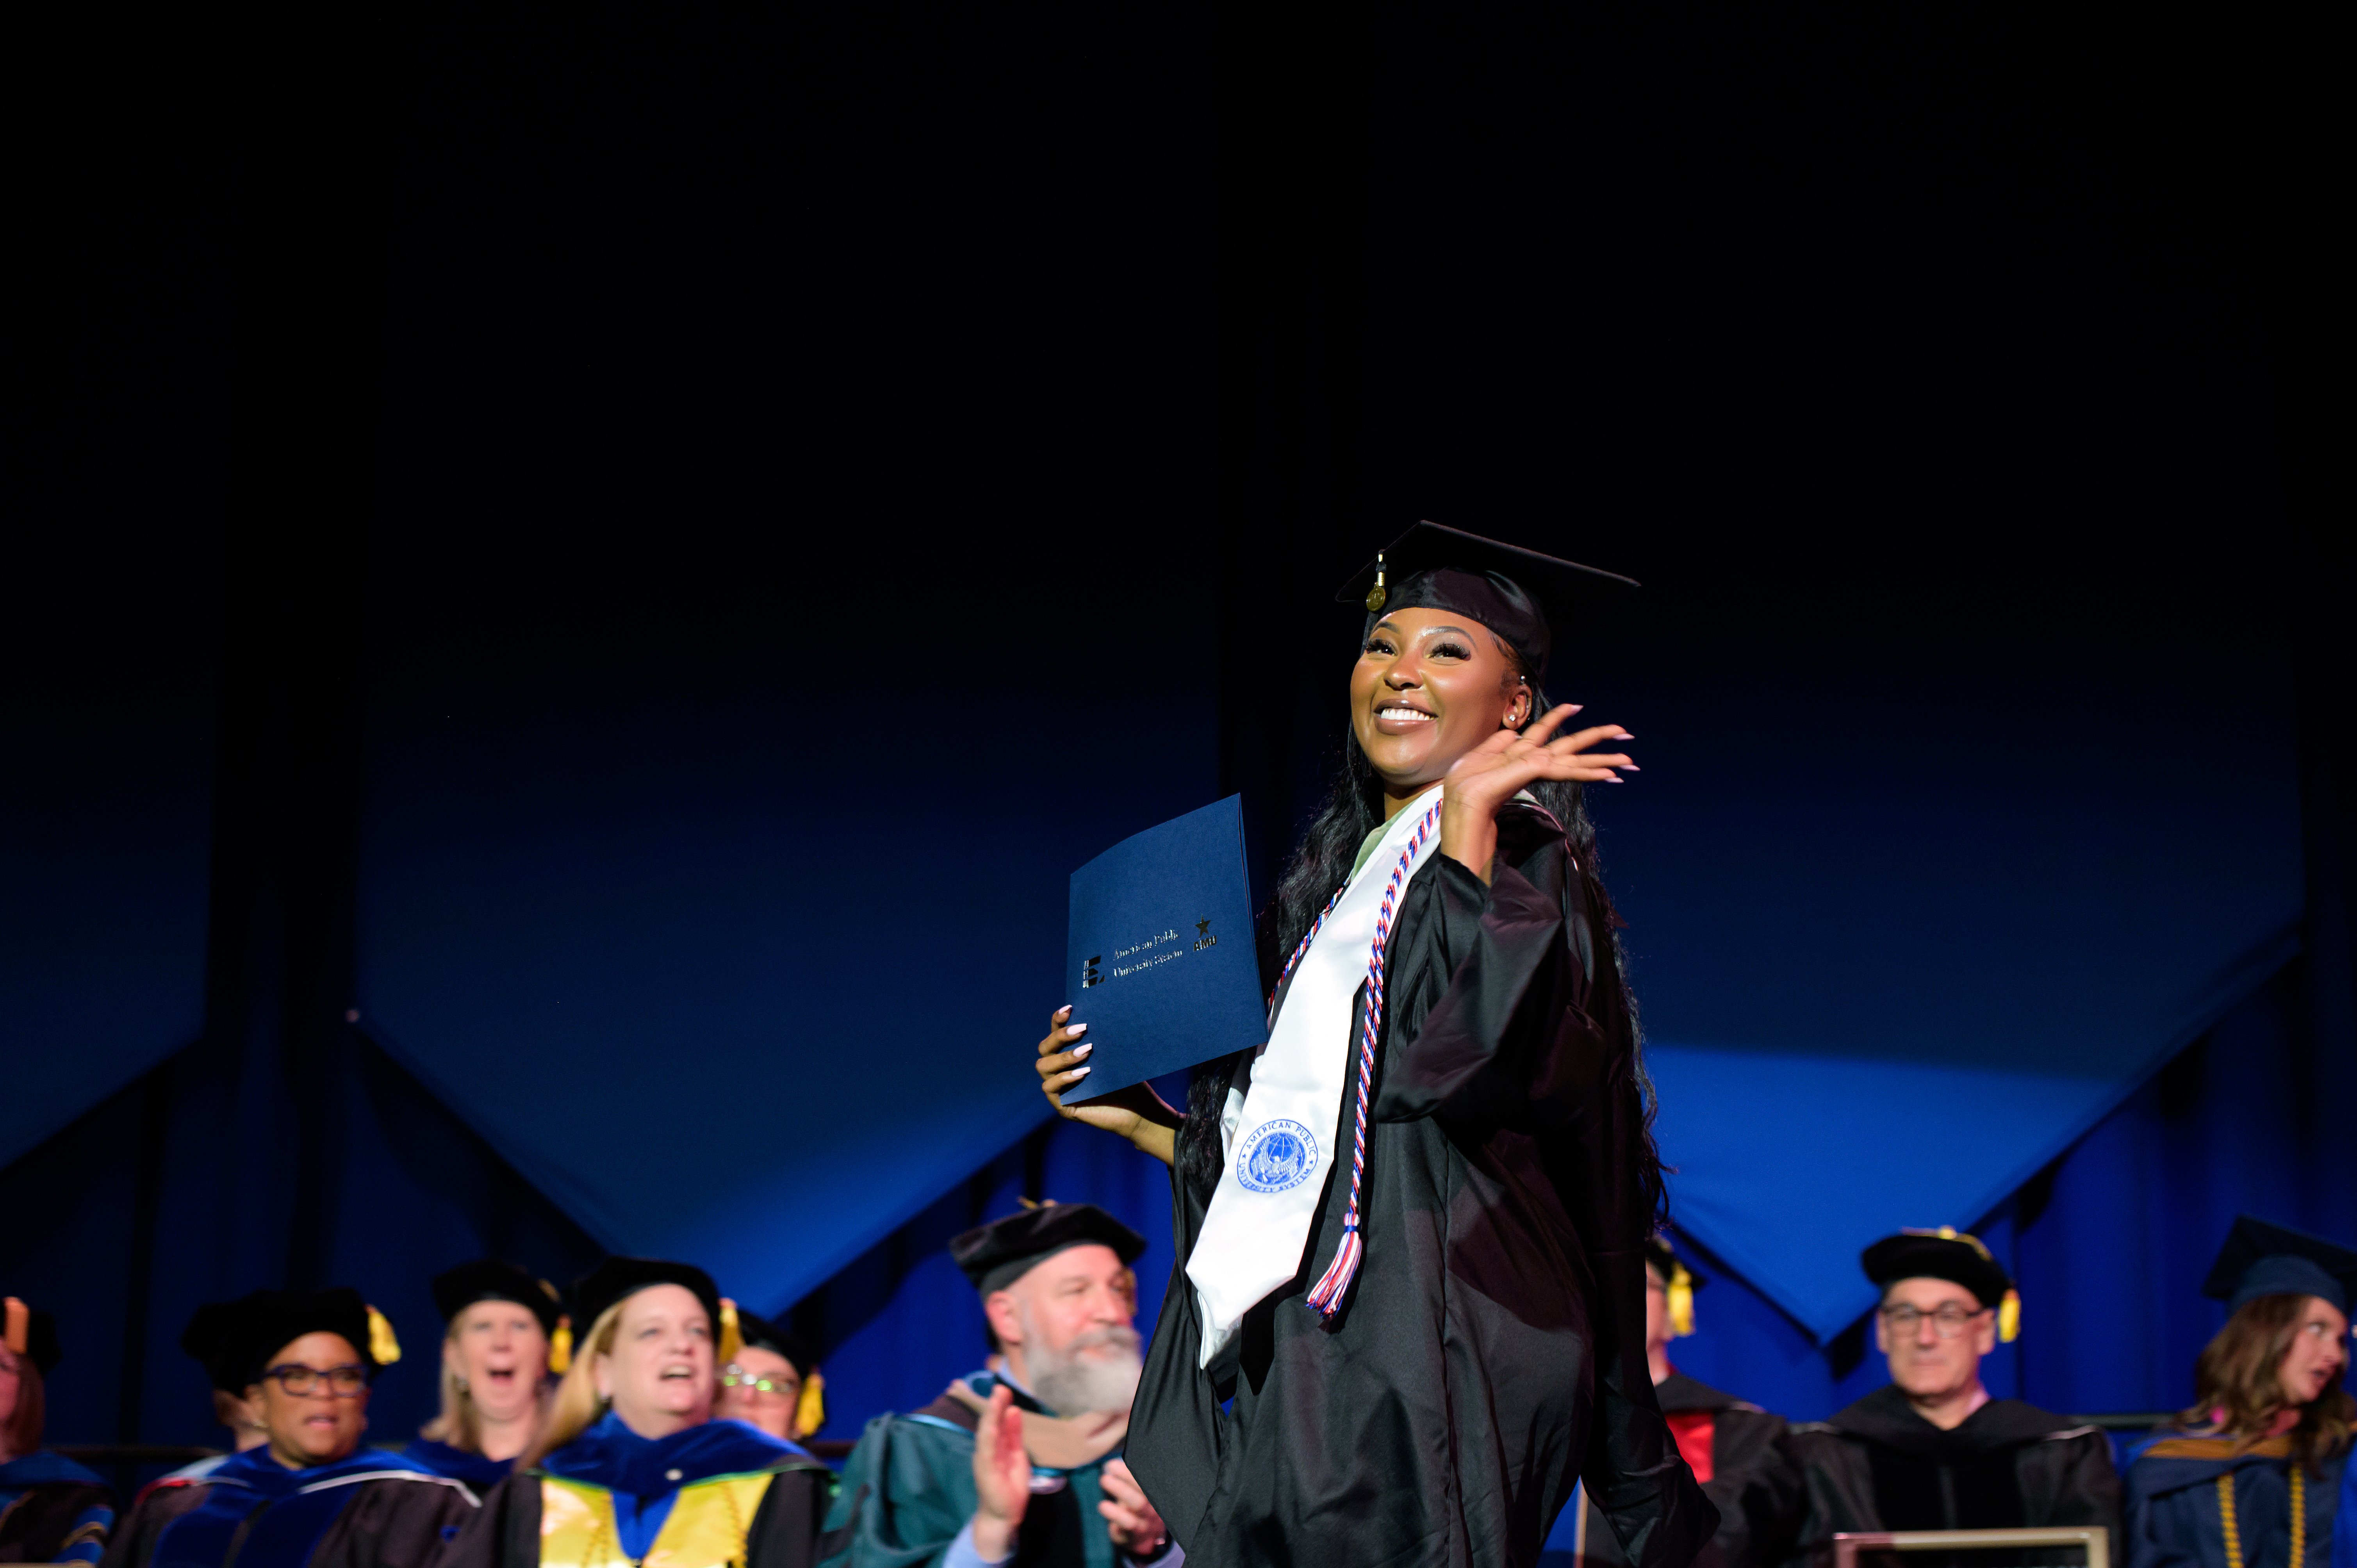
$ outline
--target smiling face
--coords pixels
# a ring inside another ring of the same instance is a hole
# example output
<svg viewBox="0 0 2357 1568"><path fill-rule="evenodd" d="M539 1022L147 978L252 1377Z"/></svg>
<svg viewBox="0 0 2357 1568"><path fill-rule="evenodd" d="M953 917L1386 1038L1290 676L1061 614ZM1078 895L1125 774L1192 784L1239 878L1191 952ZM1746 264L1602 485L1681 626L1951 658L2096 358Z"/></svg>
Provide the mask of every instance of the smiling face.
<svg viewBox="0 0 2357 1568"><path fill-rule="evenodd" d="M716 1416L742 1421L775 1436L791 1440L797 1436L793 1429L802 1380L791 1361L774 1351L749 1345L741 1348L733 1365L739 1376L736 1386L722 1386L715 1409ZM754 1384L764 1381L773 1384L773 1391L763 1391Z"/></svg>
<svg viewBox="0 0 2357 1568"><path fill-rule="evenodd" d="M267 1375L245 1392L246 1402L261 1413L273 1458L291 1468L307 1468L340 1460L356 1452L365 1429L370 1390L364 1380L366 1363L357 1349L340 1335L314 1331L283 1347L270 1360L270 1369L306 1369L315 1374L308 1392L288 1393L281 1378ZM350 1393L334 1392L332 1374L341 1373L349 1384L349 1369L358 1369L364 1377Z"/></svg>
<svg viewBox="0 0 2357 1568"><path fill-rule="evenodd" d="M522 1418L537 1402L547 1363L548 1342L536 1316L529 1308L511 1301L480 1301L459 1312L444 1343L444 1358L486 1420L500 1424Z"/></svg>
<svg viewBox="0 0 2357 1568"><path fill-rule="evenodd" d="M1142 1368L1142 1343L1135 1328L1135 1284L1134 1273L1111 1247L1089 1242L1054 1253L985 1300L985 1312L1016 1378L1058 1414L1068 1416L1129 1408Z"/></svg>
<svg viewBox="0 0 2357 1568"><path fill-rule="evenodd" d="M684 1286L664 1283L646 1287L627 1297L619 1313L611 1349L596 1357L593 1370L598 1394L610 1401L615 1415L641 1437L658 1438L709 1420L716 1386L715 1344L712 1326L700 1299Z"/></svg>
<svg viewBox="0 0 2357 1568"><path fill-rule="evenodd" d="M1497 637L1459 612L1410 607L1385 615L1370 632L1351 676L1350 693L1352 731L1368 759L1394 798L1413 794L1440 780L1456 761L1504 727L1520 728L1533 714L1534 694Z"/></svg>
<svg viewBox="0 0 2357 1568"><path fill-rule="evenodd" d="M2350 1321L2338 1308L2318 1296L2306 1297L2289 1344L2277 1369L2286 1400L2293 1406L2305 1406L2319 1399L2335 1376L2347 1365Z"/></svg>

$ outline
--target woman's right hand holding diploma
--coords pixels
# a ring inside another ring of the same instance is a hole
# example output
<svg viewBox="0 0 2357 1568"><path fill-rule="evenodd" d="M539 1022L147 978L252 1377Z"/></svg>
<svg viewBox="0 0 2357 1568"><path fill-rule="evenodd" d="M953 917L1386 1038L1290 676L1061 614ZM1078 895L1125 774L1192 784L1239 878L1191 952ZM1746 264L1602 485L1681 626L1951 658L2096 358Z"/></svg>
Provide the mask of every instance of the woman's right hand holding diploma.
<svg viewBox="0 0 2357 1568"><path fill-rule="evenodd" d="M1088 1026L1070 1023L1071 1004L1051 1014L1051 1028L1039 1043L1037 1069L1045 1096L1059 1116L1119 1134L1168 1165L1174 1161L1175 1130L1184 1120L1146 1084L1140 1083L1097 1100L1068 1105L1058 1098L1063 1091L1084 1080L1091 1070L1087 1061L1093 1045L1082 1039Z"/></svg>

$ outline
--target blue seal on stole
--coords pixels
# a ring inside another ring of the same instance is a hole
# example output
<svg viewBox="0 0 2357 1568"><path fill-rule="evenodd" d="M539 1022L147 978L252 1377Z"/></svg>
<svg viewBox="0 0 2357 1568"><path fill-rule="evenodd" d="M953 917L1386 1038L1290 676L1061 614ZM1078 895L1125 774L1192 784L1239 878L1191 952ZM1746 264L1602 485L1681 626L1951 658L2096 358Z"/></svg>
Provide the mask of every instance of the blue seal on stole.
<svg viewBox="0 0 2357 1568"><path fill-rule="evenodd" d="M1316 1139L1308 1128L1295 1121L1273 1118L1254 1129L1237 1148L1236 1172L1240 1186L1254 1192L1275 1193L1289 1190L1308 1179L1318 1167L1319 1156Z"/></svg>

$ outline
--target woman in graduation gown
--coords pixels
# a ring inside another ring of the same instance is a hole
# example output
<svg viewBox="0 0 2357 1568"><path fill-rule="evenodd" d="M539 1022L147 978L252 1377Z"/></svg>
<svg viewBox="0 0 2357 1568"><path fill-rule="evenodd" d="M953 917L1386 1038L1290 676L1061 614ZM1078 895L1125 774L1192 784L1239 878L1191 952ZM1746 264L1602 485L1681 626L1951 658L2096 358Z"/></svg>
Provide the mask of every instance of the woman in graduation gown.
<svg viewBox="0 0 2357 1568"><path fill-rule="evenodd" d="M1349 682L1345 770L1278 886L1269 1043L1198 1071L1183 1118L1146 1093L1127 1093L1076 1112L1171 1162L1178 1254L1133 1414L1128 1463L1178 1541L1195 1563L1531 1563L1579 1477L1637 1568L1683 1568L1710 1539L1717 1519L1674 1446L1653 1394L1645 1351L1645 1259L1663 1190L1636 1030L1578 786L1616 779L1631 759L1591 748L1629 736L1615 725L1574 729L1541 689L1554 637L1549 616L1592 585L1626 580L1426 523L1396 542L1344 590L1368 612ZM1086 1072L1085 1023L1060 1011L1037 1064L1050 1099Z"/></svg>
<svg viewBox="0 0 2357 1568"><path fill-rule="evenodd" d="M479 1504L476 1496L459 1482L424 1473L392 1453L361 1447L371 1382L400 1353L388 1324L352 1290L310 1292L262 1291L229 1305L246 1383L245 1398L268 1431L268 1441L226 1460L198 1482L164 1493L169 1514L117 1539L104 1561L111 1568L430 1568Z"/></svg>
<svg viewBox="0 0 2357 1568"><path fill-rule="evenodd" d="M403 1452L422 1467L459 1479L487 1493L507 1477L519 1455L537 1442L546 1416L548 1373L565 1369L553 1361L552 1347L565 1323L555 1288L514 1264L486 1258L445 1272L431 1282L436 1302L447 1323L441 1355L441 1412Z"/></svg>
<svg viewBox="0 0 2357 1568"><path fill-rule="evenodd" d="M49 1314L32 1310L17 1297L0 1300L0 1563L99 1562L115 1518L112 1496L98 1476L73 1461L41 1447L45 1423L45 1380L62 1357Z"/></svg>
<svg viewBox="0 0 2357 1568"><path fill-rule="evenodd" d="M2324 1568L2333 1556L2335 1515L2357 1416L2357 1403L2344 1389L2352 1285L2357 1285L2357 1251L2246 1216L2239 1218L2203 1289L2228 1303L2230 1320L2199 1357L2196 1402L2174 1424L2133 1450L2126 1468L2126 1524L2128 1568Z"/></svg>
<svg viewBox="0 0 2357 1568"><path fill-rule="evenodd" d="M737 1351L726 1308L707 1274L689 1264L612 1257L576 1283L569 1293L572 1320L584 1326L541 1440L498 1488L453 1551L449 1568L625 1568L652 1559L681 1568L808 1568L832 1489L831 1473L800 1447L736 1422L712 1420L717 1367Z"/></svg>

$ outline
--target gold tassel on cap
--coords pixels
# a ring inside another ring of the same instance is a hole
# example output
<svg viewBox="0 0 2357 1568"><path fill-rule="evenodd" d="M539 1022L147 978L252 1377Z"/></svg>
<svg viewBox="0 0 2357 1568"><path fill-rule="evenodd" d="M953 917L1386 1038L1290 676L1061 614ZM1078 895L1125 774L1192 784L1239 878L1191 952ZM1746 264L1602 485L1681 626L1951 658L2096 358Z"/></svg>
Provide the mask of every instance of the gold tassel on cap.
<svg viewBox="0 0 2357 1568"><path fill-rule="evenodd" d="M370 1337L369 1353L372 1360L380 1367L392 1365L401 1359L401 1348L391 1324L379 1310L371 1305L367 1307Z"/></svg>
<svg viewBox="0 0 2357 1568"><path fill-rule="evenodd" d="M1997 1331L2000 1343L2012 1343L2019 1332L2020 1301L2018 1290L2008 1289L2002 1299L1997 1311Z"/></svg>
<svg viewBox="0 0 2357 1568"><path fill-rule="evenodd" d="M721 1318L717 1349L717 1361L724 1366L736 1359L743 1346L737 1306L732 1298L720 1297Z"/></svg>
<svg viewBox="0 0 2357 1568"><path fill-rule="evenodd" d="M824 1423L825 1416L823 1399L824 1380L817 1368L813 1367L804 1380L798 1401L794 1426L797 1439L806 1437L818 1431Z"/></svg>
<svg viewBox="0 0 2357 1568"><path fill-rule="evenodd" d="M27 1355L29 1342L29 1309L21 1299L10 1295L5 1299L5 1342L9 1350L19 1356Z"/></svg>
<svg viewBox="0 0 2357 1568"><path fill-rule="evenodd" d="M1693 1276L1682 1262L1675 1262L1666 1287L1666 1304L1673 1337L1689 1337L1695 1333Z"/></svg>
<svg viewBox="0 0 2357 1568"><path fill-rule="evenodd" d="M550 1337L548 1366L551 1372L561 1377L569 1370L572 1362L573 1342L569 1316L560 1316L555 1329Z"/></svg>
<svg viewBox="0 0 2357 1568"><path fill-rule="evenodd" d="M1363 600L1369 613L1379 612L1387 601L1388 596L1385 580L1385 564L1383 553L1379 551L1376 563L1377 570L1374 583Z"/></svg>

